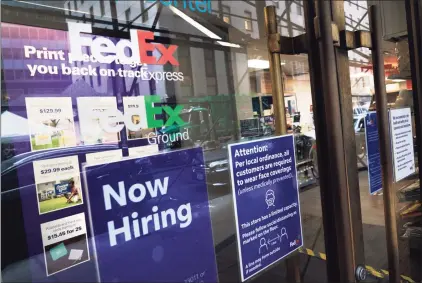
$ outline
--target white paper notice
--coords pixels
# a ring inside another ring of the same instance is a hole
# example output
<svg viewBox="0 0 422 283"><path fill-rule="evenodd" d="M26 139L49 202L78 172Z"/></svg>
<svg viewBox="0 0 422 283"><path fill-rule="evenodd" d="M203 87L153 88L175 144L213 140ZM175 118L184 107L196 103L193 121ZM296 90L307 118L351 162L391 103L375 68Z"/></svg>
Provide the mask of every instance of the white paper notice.
<svg viewBox="0 0 422 283"><path fill-rule="evenodd" d="M65 157L38 161L34 161L33 164L36 190L38 201L39 213L42 214L67 208L73 206L83 204L83 200L82 193L80 175L78 157L76 156Z"/></svg>
<svg viewBox="0 0 422 283"><path fill-rule="evenodd" d="M39 97L33 98L27 97L25 99L28 118L29 130L31 144L31 148L33 151L40 150L76 146L77 142L76 139L71 97Z"/></svg>
<svg viewBox="0 0 422 283"><path fill-rule="evenodd" d="M126 125L127 136L129 140L139 139L144 138L150 137L154 137L155 133L154 129L150 129L148 128L146 108L145 105L145 96L137 96L135 97L123 97L124 110Z"/></svg>
<svg viewBox="0 0 422 283"><path fill-rule="evenodd" d="M158 145L144 145L146 146L142 146L129 148L129 156L134 157L139 157L146 156L158 153L159 151Z"/></svg>
<svg viewBox="0 0 422 283"><path fill-rule="evenodd" d="M86 154L86 160L87 164L92 165L102 164L111 162L120 161L123 157L121 148L120 149L114 150L99 152Z"/></svg>
<svg viewBox="0 0 422 283"><path fill-rule="evenodd" d="M117 125L112 121L117 110L117 103L115 97L78 97L77 101L80 127L83 145L101 144L106 143L117 143L120 139L120 130L114 130L118 127L123 128L123 125ZM106 130L105 124L109 124Z"/></svg>
<svg viewBox="0 0 422 283"><path fill-rule="evenodd" d="M394 168L394 173L395 181L397 182L414 173L415 171L414 148L413 142L412 123L411 111L410 108L405 108L401 109L390 109L390 131L392 144Z"/></svg>
<svg viewBox="0 0 422 283"><path fill-rule="evenodd" d="M63 218L41 224L42 243L43 242L47 276L51 275L87 261L90 259L87 237L86 222L84 213L81 213Z"/></svg>

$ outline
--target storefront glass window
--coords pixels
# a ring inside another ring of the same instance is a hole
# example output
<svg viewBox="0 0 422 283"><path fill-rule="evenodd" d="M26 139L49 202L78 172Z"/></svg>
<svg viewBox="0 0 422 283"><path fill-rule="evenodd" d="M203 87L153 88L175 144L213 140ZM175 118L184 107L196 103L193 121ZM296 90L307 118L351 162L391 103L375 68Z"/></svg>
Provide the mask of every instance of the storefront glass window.
<svg viewBox="0 0 422 283"><path fill-rule="evenodd" d="M415 128L415 116L412 89L411 69L406 20L405 2L386 1L382 3L381 16L383 20L383 36L382 49L384 57L384 63L387 100L390 118L395 120L396 111L407 111L410 115L407 131L411 132L408 146L403 147L400 151L408 153L405 159L393 157L393 164L395 172L393 188L397 196L394 200L397 210L397 220L399 240L400 272L416 280L420 279L420 217L418 213L420 191L419 180L417 173L418 169L417 152L417 142ZM376 152L377 148L373 146L374 139L373 134L377 106L375 100L375 96L372 59L370 50L365 48L349 51L351 85L358 168L361 168L359 176L362 210L362 217L365 247L365 257L366 263L384 269L388 269L388 260L385 233L390 233L385 227L383 193L380 176L379 157ZM351 1L344 6L346 15L350 13L350 22L346 22L346 28L351 31L360 30L369 30L368 5L365 1ZM397 170L399 163L408 162L415 164L405 169L406 173L401 177ZM396 155L395 144L401 141L393 140L392 149ZM392 123L389 130L393 139L393 127ZM393 14L397 16L393 19L388 16ZM399 136L404 139L403 131Z"/></svg>
<svg viewBox="0 0 422 283"><path fill-rule="evenodd" d="M220 282L232 282L240 279L234 223L233 197L228 164L228 146L237 142L260 140L275 135L274 107L263 12L266 5L274 5L273 1L173 1L2 1L2 119L2 201L4 212L15 217L1 224L12 232L3 237L2 275L3 281L97 281L102 278L112 281L166 281L176 277L187 282L202 282L193 274L179 275L177 270L184 270L177 262L187 260L181 253L173 254L170 247L178 235L162 233L159 241L155 238L140 252L148 254L148 270L157 277L138 277L136 273L120 275L113 273L116 268L104 269L108 260L117 260L114 254L93 256L103 241L97 238L97 228L104 232L106 228L91 225L96 203L95 192L87 190L88 167L109 166L129 158L141 159L136 165L146 171L154 165L142 163L142 157L158 155L165 169L171 161L181 165L187 157L182 154L173 160L164 160L162 153L177 153L181 150L202 147L204 154L202 167L178 178L197 182L206 181L206 203L198 192L180 194L171 201L191 200L199 202L192 220L209 211L212 230L203 229L193 241L209 237L212 241L212 250L204 248L206 256L215 254L216 272ZM304 244L315 250L324 252L324 243L316 161L312 100L307 55L281 55L285 95L285 107L289 134L293 134L300 194ZM281 35L293 37L305 33L302 2L280 1L276 5ZM70 221L82 232L74 240L79 247L66 248L70 243L54 241L64 235L47 233L53 226ZM312 271L318 269L318 277L325 278L323 262L307 262L307 256L300 257L305 282L316 278ZM168 211L168 224L189 225L191 219L180 210L173 215ZM280 263L265 273L270 282L285 274L285 265ZM113 201L100 203L107 208L126 201L140 199L142 195L134 193L126 198L113 196ZM157 265L175 265L173 278L157 272ZM159 205L153 205L150 210L130 215L132 221L157 211ZM132 226L134 238L143 225L140 219L140 227ZM131 243L127 234L116 240ZM123 255L116 266L126 265ZM125 251L135 256L134 252L128 244ZM137 174L133 168L127 168L128 174ZM214 271L208 270L201 276L210 276Z"/></svg>

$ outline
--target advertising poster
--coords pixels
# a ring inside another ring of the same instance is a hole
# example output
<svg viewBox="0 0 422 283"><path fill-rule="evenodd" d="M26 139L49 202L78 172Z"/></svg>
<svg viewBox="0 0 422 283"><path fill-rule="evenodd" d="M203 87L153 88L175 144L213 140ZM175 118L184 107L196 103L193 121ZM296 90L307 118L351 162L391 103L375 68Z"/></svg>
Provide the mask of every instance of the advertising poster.
<svg viewBox="0 0 422 283"><path fill-rule="evenodd" d="M159 152L159 146L155 144L151 144L153 145L148 145L136 147L129 148L128 150L129 156L134 157L140 157L155 154Z"/></svg>
<svg viewBox="0 0 422 283"><path fill-rule="evenodd" d="M132 127L126 127L128 140L131 140L145 138L155 136L155 132L154 128L148 128L148 123L146 109L145 100L145 96L138 96L134 97L123 97L123 100L125 116L130 120Z"/></svg>
<svg viewBox="0 0 422 283"><path fill-rule="evenodd" d="M120 133L113 131L107 131L105 125L110 120L114 117L107 114L117 110L117 103L115 97L78 97L77 99L78 111L81 135L81 138L84 145L88 145L110 143L117 143L120 139ZM111 128L117 125L110 125Z"/></svg>
<svg viewBox="0 0 422 283"><path fill-rule="evenodd" d="M104 165L85 166L85 180L88 189L91 233L94 238L99 279L102 282L218 282L206 182L203 178L198 179L195 171L204 170L203 148L193 148L145 157L129 159Z"/></svg>
<svg viewBox="0 0 422 283"><path fill-rule="evenodd" d="M411 108L404 108L400 109L390 109L390 132L392 145L394 169L394 177L396 182L401 180L414 173L416 169L415 166L414 150L412 126Z"/></svg>
<svg viewBox="0 0 422 283"><path fill-rule="evenodd" d="M5 23L1 25L2 42L1 40L4 85L2 89L6 110L2 115L2 141L6 160L3 180L13 180L13 182L3 182L4 191L19 192L23 218L16 220L22 222L26 236L19 244L27 253L27 262L32 280L23 280L27 282L95 282L97 267L92 261L47 277L44 267L44 256L40 230L42 223L82 212L88 217L88 206L82 190L78 167L88 153L105 153L92 156L96 161L114 157L103 151L115 149L120 146L134 148L148 143L136 133L128 141L125 134L120 134L126 124L131 126L143 120L136 117L129 124L112 115L104 117L101 113L119 109L123 112L124 104L121 95L150 97L152 109L149 129L181 125L180 109L175 106L161 105L174 98L171 94L167 97L164 87L170 82L183 82L184 74L178 71L179 63L175 52L178 46L171 44L151 43L150 32L142 30L131 30L129 38L116 38L95 34L91 23L68 22L65 28L45 28ZM101 42L109 43L110 52L98 52ZM206 278L209 273L194 273L188 280ZM140 61L141 50L151 50L143 57L150 62L146 66ZM78 156L78 160L69 163L66 156ZM77 197L68 199L72 192L81 190ZM166 143L171 135L163 134ZM126 45L125 52L118 51ZM13 272L21 273L17 267ZM130 91L125 87L132 85Z"/></svg>
<svg viewBox="0 0 422 283"><path fill-rule="evenodd" d="M367 155L368 173L368 177L370 194L374 194L381 190L382 190L382 172L380 156L380 152L379 137L377 120L376 111L371 111L366 115L365 120L365 135Z"/></svg>
<svg viewBox="0 0 422 283"><path fill-rule="evenodd" d="M25 98L29 127L31 148L33 151L57 148L76 146L76 138L71 99L70 97L27 97Z"/></svg>
<svg viewBox="0 0 422 283"><path fill-rule="evenodd" d="M78 214L63 218L41 224L42 241L44 248L44 253L47 277L49 276L87 261L90 259L88 246L86 225L84 213Z"/></svg>
<svg viewBox="0 0 422 283"><path fill-rule="evenodd" d="M230 163L237 236L239 261L242 283L296 250L303 245L300 205L296 168L294 138L292 134L255 141L233 144L229 145L229 159Z"/></svg>
<svg viewBox="0 0 422 283"><path fill-rule="evenodd" d="M83 199L81 185L78 156L71 156L69 157L65 157L38 161L34 161L33 164L36 190L37 194L39 213L42 214L71 207L77 205L83 204Z"/></svg>
<svg viewBox="0 0 422 283"><path fill-rule="evenodd" d="M112 150L99 152L86 154L86 162L90 165L103 164L105 163L118 161L122 159L123 155L122 156L122 152L121 148L116 150Z"/></svg>

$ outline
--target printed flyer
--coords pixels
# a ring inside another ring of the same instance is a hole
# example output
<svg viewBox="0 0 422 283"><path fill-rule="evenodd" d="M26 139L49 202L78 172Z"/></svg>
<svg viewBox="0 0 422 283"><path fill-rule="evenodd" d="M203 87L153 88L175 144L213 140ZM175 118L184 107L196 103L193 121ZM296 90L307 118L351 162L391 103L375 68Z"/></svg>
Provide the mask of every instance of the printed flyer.
<svg viewBox="0 0 422 283"><path fill-rule="evenodd" d="M293 135L286 135L257 140L238 143L229 145L229 156L234 208L236 225L239 263L242 282L251 278L303 246L303 237L301 220L300 205L296 166L295 147Z"/></svg>
<svg viewBox="0 0 422 283"><path fill-rule="evenodd" d="M117 111L117 106L116 97L78 97L77 99L78 111L82 142L84 145L88 145L110 143L117 143L120 139L120 133L106 131L104 125L114 117L111 113Z"/></svg>
<svg viewBox="0 0 422 283"><path fill-rule="evenodd" d="M92 165L102 164L112 162L120 161L123 157L121 148L116 150L112 150L100 152L86 154L86 160L87 164Z"/></svg>
<svg viewBox="0 0 422 283"><path fill-rule="evenodd" d="M159 148L157 144L153 144L151 145L147 145L129 148L128 150L129 154L129 156L137 157L141 157L150 155L155 154L159 152Z"/></svg>
<svg viewBox="0 0 422 283"><path fill-rule="evenodd" d="M136 128L140 128L137 130L130 130L129 127L126 127L128 140L131 140L152 137L151 136L155 136L155 132L153 128L148 128L147 117L145 102L145 96L137 96L135 97L123 97L123 102L124 106L125 116L128 116L135 129Z"/></svg>
<svg viewBox="0 0 422 283"><path fill-rule="evenodd" d="M71 156L69 157L65 157L38 161L34 161L33 164L38 203L39 213L42 214L71 207L77 205L83 204L79 165L77 156Z"/></svg>
<svg viewBox="0 0 422 283"><path fill-rule="evenodd" d="M389 113L390 115L390 131L393 155L394 173L394 180L397 182L416 172L413 136L412 119L411 108L402 108L400 109L391 109Z"/></svg>
<svg viewBox="0 0 422 283"><path fill-rule="evenodd" d="M71 97L26 97L25 99L29 126L31 146L32 151L76 146L76 139L73 115Z"/></svg>
<svg viewBox="0 0 422 283"><path fill-rule="evenodd" d="M87 232L84 212L78 214L63 218L41 224L42 241L44 248L44 253L47 277L49 276L77 265L90 260L87 237Z"/></svg>

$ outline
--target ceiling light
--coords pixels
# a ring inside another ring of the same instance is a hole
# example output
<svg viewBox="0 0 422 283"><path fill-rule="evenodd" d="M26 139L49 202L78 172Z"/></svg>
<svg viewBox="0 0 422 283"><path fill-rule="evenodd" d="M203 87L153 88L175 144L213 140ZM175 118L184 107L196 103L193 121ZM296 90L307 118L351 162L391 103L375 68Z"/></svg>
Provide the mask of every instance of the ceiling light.
<svg viewBox="0 0 422 283"><path fill-rule="evenodd" d="M396 83L400 82L404 82L407 80L401 79L392 79L391 81Z"/></svg>
<svg viewBox="0 0 422 283"><path fill-rule="evenodd" d="M270 64L268 60L256 59L252 59L248 60L248 66L249 68L262 69L268 69L270 66ZM281 65L285 65L287 63L285 62L281 62Z"/></svg>
<svg viewBox="0 0 422 283"><path fill-rule="evenodd" d="M262 69L268 69L270 64L268 60L255 59L251 59L249 60L248 61L248 66L249 68Z"/></svg>
<svg viewBox="0 0 422 283"><path fill-rule="evenodd" d="M223 39L222 38L196 21L190 17L189 16L173 6L168 6L170 10L174 13L179 16L187 22L203 33L211 38L219 40Z"/></svg>
<svg viewBox="0 0 422 283"><path fill-rule="evenodd" d="M59 7L37 3L25 1L18 0L20 1L15 1L17 2L27 4L34 5L42 7L50 8L53 9L66 11L71 12L83 14L87 15L91 15L87 12L77 10L67 9Z"/></svg>
<svg viewBox="0 0 422 283"><path fill-rule="evenodd" d="M240 48L242 47L238 44L231 43L222 41L218 41L216 42L220 44L220 45L228 47Z"/></svg>

